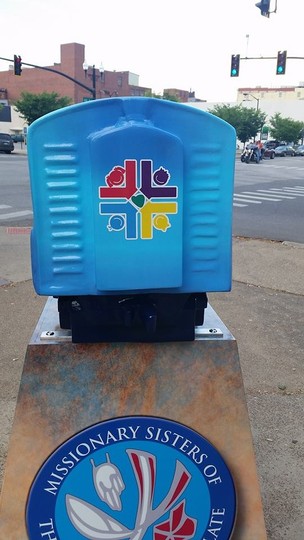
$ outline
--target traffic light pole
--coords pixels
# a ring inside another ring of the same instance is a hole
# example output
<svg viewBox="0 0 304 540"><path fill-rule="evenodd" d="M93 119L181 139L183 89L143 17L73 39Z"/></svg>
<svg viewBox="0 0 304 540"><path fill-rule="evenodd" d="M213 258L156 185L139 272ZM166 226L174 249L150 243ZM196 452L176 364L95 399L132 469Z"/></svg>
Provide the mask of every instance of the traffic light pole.
<svg viewBox="0 0 304 540"><path fill-rule="evenodd" d="M247 57L241 57L240 60L264 60L262 59L269 60L276 60L277 58L277 56L273 57L261 57L263 56L255 57L249 57L245 56ZM303 59L304 61L304 57L292 56L287 56L286 59Z"/></svg>
<svg viewBox="0 0 304 540"><path fill-rule="evenodd" d="M265 57L261 56L257 57L247 57L249 56L242 57L238 54L231 55L231 59L230 76L233 77L239 77L240 60L277 60L277 64L276 75L285 75L286 63L287 59L304 60L304 57L298 56L287 56L287 50L284 51L278 51L277 57L271 56L273 57Z"/></svg>
<svg viewBox="0 0 304 540"><path fill-rule="evenodd" d="M64 77L71 81L90 92L91 93L94 100L96 99L96 81L94 75L93 78L93 87L90 87L82 83L76 79L64 73L59 71L52 68L46 67L41 66L28 63L22 61L22 65L23 65L40 69L54 73ZM0 60L8 61L10 62L14 62L14 60L0 57Z"/></svg>

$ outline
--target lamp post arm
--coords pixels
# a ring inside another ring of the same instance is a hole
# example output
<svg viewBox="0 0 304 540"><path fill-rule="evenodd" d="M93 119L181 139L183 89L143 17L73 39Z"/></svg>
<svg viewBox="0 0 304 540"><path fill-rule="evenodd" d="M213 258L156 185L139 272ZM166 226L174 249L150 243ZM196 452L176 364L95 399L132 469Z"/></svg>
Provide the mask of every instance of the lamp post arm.
<svg viewBox="0 0 304 540"><path fill-rule="evenodd" d="M93 90L92 94L94 101L96 98L96 78L95 65L93 65L92 72L92 80Z"/></svg>
<svg viewBox="0 0 304 540"><path fill-rule="evenodd" d="M96 98L96 88L92 88L82 83L76 79L60 71L53 69L54 68L45 67L24 62L22 60L22 65L28 66L58 74L59 75L64 77L71 81L90 92L92 95L95 100ZM0 57L0 60L3 60L7 61L12 62L15 60Z"/></svg>

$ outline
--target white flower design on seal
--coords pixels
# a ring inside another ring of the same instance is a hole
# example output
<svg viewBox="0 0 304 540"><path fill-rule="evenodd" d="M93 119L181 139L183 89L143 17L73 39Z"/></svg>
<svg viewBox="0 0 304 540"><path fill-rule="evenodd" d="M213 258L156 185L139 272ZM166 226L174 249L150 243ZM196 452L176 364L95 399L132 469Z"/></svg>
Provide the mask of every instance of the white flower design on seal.
<svg viewBox="0 0 304 540"><path fill-rule="evenodd" d="M121 510L122 507L120 497L121 492L125 489L125 486L119 470L115 465L111 463L108 453L106 453L107 462L96 467L93 459L90 460L93 468L93 478L96 491L102 501L103 501L113 510Z"/></svg>
<svg viewBox="0 0 304 540"><path fill-rule="evenodd" d="M79 533L91 540L143 540L148 528L156 522L165 514L173 510L170 514L170 519L154 527L153 540L189 540L194 537L197 525L197 520L190 517L185 513L185 499L176 504L182 494L191 480L191 475L180 461L176 461L175 472L167 493L155 508L153 503L156 478L156 459L154 455L144 451L132 449L128 449L127 451L137 483L139 496L134 528L130 530L125 525L93 505L70 494L66 494L66 508L70 521ZM94 484L99 497L113 509L121 510L120 493L125 487L120 472L117 467L112 464L107 453L107 461L100 466L96 467L92 459ZM177 537L175 533L177 528Z"/></svg>

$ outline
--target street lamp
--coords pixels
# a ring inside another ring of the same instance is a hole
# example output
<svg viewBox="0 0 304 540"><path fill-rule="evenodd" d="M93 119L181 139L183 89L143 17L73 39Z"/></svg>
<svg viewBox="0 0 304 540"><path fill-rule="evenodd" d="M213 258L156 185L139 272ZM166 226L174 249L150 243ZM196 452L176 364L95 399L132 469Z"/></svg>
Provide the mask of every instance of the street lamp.
<svg viewBox="0 0 304 540"><path fill-rule="evenodd" d="M96 98L96 72L95 65L91 66L88 65L86 61L84 61L83 65L83 69L85 73L85 77L87 77L89 67L90 68L92 69L92 74L90 75L92 79L92 96L94 101ZM104 70L103 64L101 63L98 69L99 70L101 81L103 76Z"/></svg>
<svg viewBox="0 0 304 540"><path fill-rule="evenodd" d="M247 97L249 96L256 100L256 110L258 113L259 107L259 102L260 102L259 98L258 98L253 95L249 93L243 93L243 95L245 98L249 98ZM249 99L244 99L246 100L242 100L245 101L252 101ZM260 138L261 136L261 131L260 133Z"/></svg>
<svg viewBox="0 0 304 540"><path fill-rule="evenodd" d="M249 93L243 93L243 96L248 98L248 96L249 96L256 100L257 104L256 105L256 109L258 112L259 108L259 102L260 102L259 98L257 98L253 95ZM246 100L242 100L245 101L252 101L249 99L244 99Z"/></svg>

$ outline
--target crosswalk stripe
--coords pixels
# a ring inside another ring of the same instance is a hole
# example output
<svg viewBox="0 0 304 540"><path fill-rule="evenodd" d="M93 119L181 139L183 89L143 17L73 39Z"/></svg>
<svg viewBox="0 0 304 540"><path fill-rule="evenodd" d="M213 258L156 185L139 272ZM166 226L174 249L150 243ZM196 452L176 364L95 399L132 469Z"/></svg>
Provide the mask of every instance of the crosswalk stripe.
<svg viewBox="0 0 304 540"><path fill-rule="evenodd" d="M303 192L303 188L295 186L284 186L284 190L292 190L296 191ZM275 189L279 189L277 188L272 188Z"/></svg>
<svg viewBox="0 0 304 540"><path fill-rule="evenodd" d="M240 197L238 193L237 196L234 196L233 200L239 202L243 202L255 204L261 204L262 201L258 201L250 199Z"/></svg>
<svg viewBox="0 0 304 540"><path fill-rule="evenodd" d="M33 212L29 210L24 210L26 211L13 212L5 214L0 214L0 220L2 220L19 217L30 215L34 214L33 213Z"/></svg>
<svg viewBox="0 0 304 540"><path fill-rule="evenodd" d="M274 192L271 190L257 190L257 192L262 193L273 195L278 195L280 198L285 199L293 199L296 197L283 194L287 192L282 191Z"/></svg>
<svg viewBox="0 0 304 540"><path fill-rule="evenodd" d="M261 201L269 201L278 202L281 200L276 198L271 198L266 195L262 194L257 194L257 192L242 192L242 194L237 194L238 198L240 195L241 197L243 196L247 198L257 199ZM257 195L252 195L255 193Z"/></svg>
<svg viewBox="0 0 304 540"><path fill-rule="evenodd" d="M285 199L293 200L298 197L304 197L304 186L300 186L288 187L286 186L282 188L258 189L255 191L244 191L240 193L234 193L233 198L233 206L240 207L244 207L249 205L247 204L260 204L263 202L284 202Z"/></svg>
<svg viewBox="0 0 304 540"><path fill-rule="evenodd" d="M304 197L304 192L301 192L297 190L292 189L294 188L286 189L284 187L284 192L291 195L296 195L298 197ZM275 195L277 190L275 187L274 189L274 193Z"/></svg>
<svg viewBox="0 0 304 540"><path fill-rule="evenodd" d="M295 166L279 165L274 165L273 162L271 163L267 163L266 166L272 166L274 168L281 169L285 169L283 168L290 170L290 169L302 171L303 169L300 167Z"/></svg>

